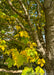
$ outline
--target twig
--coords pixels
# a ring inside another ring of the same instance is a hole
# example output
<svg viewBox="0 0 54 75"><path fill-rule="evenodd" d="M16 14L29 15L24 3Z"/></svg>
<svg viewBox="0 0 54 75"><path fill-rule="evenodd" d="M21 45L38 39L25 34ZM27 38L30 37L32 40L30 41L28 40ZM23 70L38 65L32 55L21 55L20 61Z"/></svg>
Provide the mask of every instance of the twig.
<svg viewBox="0 0 54 75"><path fill-rule="evenodd" d="M25 31L29 32L29 30L23 26L21 22L20 22L18 18L16 18L16 22L20 24L17 26L20 26L23 30L27 30Z"/></svg>
<svg viewBox="0 0 54 75"><path fill-rule="evenodd" d="M38 3L44 11L44 6L42 4L39 0L34 0L35 3L39 2Z"/></svg>
<svg viewBox="0 0 54 75"><path fill-rule="evenodd" d="M25 6L21 0L18 0L20 4L24 10L26 17L28 14L27 10Z"/></svg>
<svg viewBox="0 0 54 75"><path fill-rule="evenodd" d="M0 72L4 72L13 73L22 73L22 70L12 70L0 69Z"/></svg>
<svg viewBox="0 0 54 75"><path fill-rule="evenodd" d="M6 0L8 1L8 3L14 12L16 13L23 18L25 18L25 16L18 12L11 2L10 0Z"/></svg>

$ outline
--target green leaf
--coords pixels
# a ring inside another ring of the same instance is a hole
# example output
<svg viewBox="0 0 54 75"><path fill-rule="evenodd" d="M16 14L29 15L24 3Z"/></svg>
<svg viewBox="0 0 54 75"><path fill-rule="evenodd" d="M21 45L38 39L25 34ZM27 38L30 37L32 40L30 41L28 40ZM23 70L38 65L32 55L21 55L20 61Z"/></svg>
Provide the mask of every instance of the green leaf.
<svg viewBox="0 0 54 75"><path fill-rule="evenodd" d="M35 69L36 71L36 75L44 75L45 72L44 71L41 67L37 66Z"/></svg>
<svg viewBox="0 0 54 75"><path fill-rule="evenodd" d="M12 67L12 66L14 62L11 58L9 58L6 60L8 67L8 68Z"/></svg>
<svg viewBox="0 0 54 75"><path fill-rule="evenodd" d="M3 30L1 30L1 33L4 34L6 32Z"/></svg>
<svg viewBox="0 0 54 75"><path fill-rule="evenodd" d="M35 75L35 73L33 69L28 67L25 67L24 70L23 70L21 75Z"/></svg>

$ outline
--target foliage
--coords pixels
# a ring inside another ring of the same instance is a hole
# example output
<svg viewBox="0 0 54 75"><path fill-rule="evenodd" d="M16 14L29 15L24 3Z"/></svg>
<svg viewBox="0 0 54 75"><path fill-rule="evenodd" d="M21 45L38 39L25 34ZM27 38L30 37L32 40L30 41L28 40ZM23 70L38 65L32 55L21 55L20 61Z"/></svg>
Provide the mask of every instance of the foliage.
<svg viewBox="0 0 54 75"><path fill-rule="evenodd" d="M37 75L40 75L38 74L43 75L44 75L44 70L38 66L38 67L35 68L36 72Z"/></svg>
<svg viewBox="0 0 54 75"><path fill-rule="evenodd" d="M29 23L30 24L29 20L26 19L26 20L21 17L15 12L12 10L6 0L2 0L1 2L0 9L0 21L1 19L0 26L0 36L1 34L0 39L0 52L2 52L3 57L6 63L7 63L6 66L7 64L9 69L10 68L13 66L15 67L16 65L18 69L22 66L26 66L25 65L29 67L25 67L22 73L22 75L35 75L34 70L32 68L31 64L34 63L37 65L35 67L36 73L43 73L43 74L40 75L43 75L44 74L44 71L41 67L44 67L45 62L44 58L40 58L40 53L38 53L37 49L38 45L36 41L33 41L36 39L34 39L35 37L33 33L35 30L35 33L37 33L40 40L41 40L40 36L42 36L43 36L44 32L45 20L45 16L43 11L40 7L40 10L39 10L41 14L40 17L38 15L37 4L35 4L34 0L33 2L29 0L25 1L27 0L22 0L22 1L26 7L29 14L30 14L30 19L32 24L30 27ZM25 17L25 14L21 6L20 7L20 3L14 0L9 0L13 3L13 6L17 8L15 9L20 12L19 13L23 14ZM19 19L17 22L16 19ZM4 57L6 55L7 58ZM33 27L34 25L34 29ZM27 4L29 5L26 5ZM41 35L40 34L41 32Z"/></svg>
<svg viewBox="0 0 54 75"><path fill-rule="evenodd" d="M0 48L3 52L7 46L6 45L6 41L1 39L0 40Z"/></svg>
<svg viewBox="0 0 54 75"><path fill-rule="evenodd" d="M31 68L25 67L21 75L35 75L34 70Z"/></svg>
<svg viewBox="0 0 54 75"><path fill-rule="evenodd" d="M38 67L35 68L35 73L34 70L32 68L26 67L24 69L21 75L36 75L34 74L39 75L44 75L44 70L38 66Z"/></svg>

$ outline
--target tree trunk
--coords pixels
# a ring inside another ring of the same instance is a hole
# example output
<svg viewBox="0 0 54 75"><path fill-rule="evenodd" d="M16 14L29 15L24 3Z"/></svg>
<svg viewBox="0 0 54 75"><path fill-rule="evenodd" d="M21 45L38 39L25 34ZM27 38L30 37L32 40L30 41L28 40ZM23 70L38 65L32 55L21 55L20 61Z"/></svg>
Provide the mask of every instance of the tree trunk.
<svg viewBox="0 0 54 75"><path fill-rule="evenodd" d="M47 63L48 66L46 67L50 69L50 72L46 75L50 74L48 75L54 75L54 0L45 0L44 3L45 12L46 22L45 32L46 36L46 57L48 57L50 61L48 61L46 62L50 64L50 68L48 64ZM47 70L48 70L48 69L47 68Z"/></svg>

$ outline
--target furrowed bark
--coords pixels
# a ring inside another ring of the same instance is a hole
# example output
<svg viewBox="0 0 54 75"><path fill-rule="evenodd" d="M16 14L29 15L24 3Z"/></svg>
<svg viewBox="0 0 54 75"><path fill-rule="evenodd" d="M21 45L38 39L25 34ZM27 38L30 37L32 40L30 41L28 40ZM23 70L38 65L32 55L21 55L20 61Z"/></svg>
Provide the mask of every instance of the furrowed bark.
<svg viewBox="0 0 54 75"><path fill-rule="evenodd" d="M45 66L47 66L47 71L50 69L49 75L54 75L54 0L45 0L44 4L45 10L46 24L45 30L46 38L46 60L48 56L49 60L48 62L48 59L46 63L49 63ZM48 65L49 64L51 65ZM50 67L49 68L49 66L50 66Z"/></svg>

